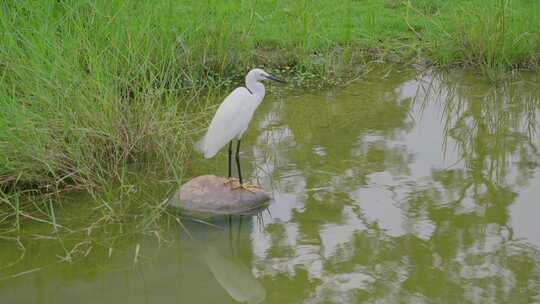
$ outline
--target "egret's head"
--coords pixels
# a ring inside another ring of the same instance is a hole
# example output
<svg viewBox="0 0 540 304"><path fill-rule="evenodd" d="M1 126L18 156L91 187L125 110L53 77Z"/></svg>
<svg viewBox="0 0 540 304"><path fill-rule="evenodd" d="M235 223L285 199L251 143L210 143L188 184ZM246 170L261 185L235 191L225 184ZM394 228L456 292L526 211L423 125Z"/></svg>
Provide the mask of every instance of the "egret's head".
<svg viewBox="0 0 540 304"><path fill-rule="evenodd" d="M279 79L269 74L262 69L258 68L254 68L256 69L252 69L247 75L246 78L246 82L252 81L256 81L271 80L283 83L285 83L285 81Z"/></svg>

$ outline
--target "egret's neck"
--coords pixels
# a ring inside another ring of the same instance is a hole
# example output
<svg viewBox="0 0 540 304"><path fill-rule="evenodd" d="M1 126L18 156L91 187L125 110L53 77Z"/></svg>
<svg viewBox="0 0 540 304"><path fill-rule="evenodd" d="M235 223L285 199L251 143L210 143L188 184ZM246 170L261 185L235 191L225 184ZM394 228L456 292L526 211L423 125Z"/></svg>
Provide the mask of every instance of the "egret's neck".
<svg viewBox="0 0 540 304"><path fill-rule="evenodd" d="M252 94L260 98L261 102L265 94L265 89L264 85L260 82L259 81L251 80L247 79L249 80L246 80L246 86Z"/></svg>

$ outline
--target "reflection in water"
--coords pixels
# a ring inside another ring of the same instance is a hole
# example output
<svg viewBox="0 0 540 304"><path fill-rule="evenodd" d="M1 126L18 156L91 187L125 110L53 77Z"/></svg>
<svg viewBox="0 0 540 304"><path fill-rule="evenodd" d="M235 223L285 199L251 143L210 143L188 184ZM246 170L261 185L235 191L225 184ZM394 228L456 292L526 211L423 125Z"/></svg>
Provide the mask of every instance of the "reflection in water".
<svg viewBox="0 0 540 304"><path fill-rule="evenodd" d="M261 284L256 280L248 267L240 260L234 256L234 239L230 237L230 248L233 255L229 256L223 251L211 245L205 246L201 253L204 257L209 268L216 280L233 299L241 303L261 303L265 298L265 291ZM233 227L230 223L228 229L232 232ZM238 229L241 229L240 224ZM234 235L231 233L230 236Z"/></svg>
<svg viewBox="0 0 540 304"><path fill-rule="evenodd" d="M246 147L253 147L246 157L252 160L252 176L273 193L274 201L260 221L253 217L234 233L226 221L213 223L224 230L195 223L189 227L196 242L177 231L170 234L182 240L149 255L148 250L156 246L139 239L127 241L129 249L140 243L142 256L156 256L133 268L133 251L126 250L124 255L115 253L116 260L99 259L84 266L60 266L46 273L38 272L0 283L0 295L10 303L24 302L68 303L81 293L93 302L114 303L120 299L132 303L224 303L238 301L273 303L357 303L361 302L468 303L530 303L540 300L540 238L538 222L540 189L540 140L537 118L540 113L540 87L535 75L523 75L520 81L490 88L468 74L419 74L407 73L373 74L356 85L323 92L303 92L263 103L246 137ZM225 171L223 158L196 164L194 175ZM103 270L92 276L84 274L89 269L95 272L96 265L121 271ZM36 266L29 262L25 270Z"/></svg>
<svg viewBox="0 0 540 304"><path fill-rule="evenodd" d="M293 283L308 284L308 288L288 289L290 298L310 302L352 302L364 299L394 301L398 299L423 302L530 302L537 298L540 285L539 252L537 238L520 239L514 235L514 226L522 226L527 237L535 236L538 226L528 218L529 225L518 224L526 212L512 213L513 208L523 208L536 215L540 209L531 199L540 195L537 176L539 161L536 116L539 112L538 87L525 81L500 88L490 88L472 84L466 79L449 79L439 75L425 74L404 82L399 79L368 82L335 94L306 96L271 105L268 113L260 121L261 134L254 152L257 168L254 172L275 189L276 203L270 207L272 217L266 217L267 229L256 229L252 234L255 257L253 263L257 276L271 280L276 292L268 295L270 302L279 302L279 291Z"/></svg>
<svg viewBox="0 0 540 304"><path fill-rule="evenodd" d="M212 225L196 222L184 223L191 232L192 239L186 235L180 227L170 230L168 237L179 240L164 244L151 235L129 240L120 241L116 244L112 253L96 248L86 261L72 264L51 262L57 260L55 248L44 242L37 246L27 247L27 258L21 263L23 268L41 266L36 271L7 280L0 281L0 293L3 303L138 303L261 303L265 297L265 287L258 282L245 260L249 244L248 232L252 230L251 223L243 223L238 219L216 218ZM5 261L7 256L4 250L0 253L1 261ZM136 254L139 261L133 260Z"/></svg>

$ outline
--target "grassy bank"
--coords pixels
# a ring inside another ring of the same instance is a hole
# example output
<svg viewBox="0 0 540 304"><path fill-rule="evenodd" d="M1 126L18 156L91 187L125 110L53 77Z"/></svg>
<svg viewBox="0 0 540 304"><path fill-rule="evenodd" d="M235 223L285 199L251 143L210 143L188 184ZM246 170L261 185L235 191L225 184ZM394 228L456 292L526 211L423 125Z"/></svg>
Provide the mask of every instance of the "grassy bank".
<svg viewBox="0 0 540 304"><path fill-rule="evenodd" d="M0 4L0 164L1 200L10 210L19 208L16 202L21 191L58 191L72 187L88 190L101 189L112 180L120 180L127 165L133 163L147 163L149 168L166 168L179 177L189 156L192 136L201 129L207 116L204 111L211 94L219 94L220 89L240 82L246 70L258 64L282 74L297 84L314 79L330 84L354 77L362 73L364 65L379 60L408 63L421 59L438 66L456 65L473 67L494 79L515 68L537 68L540 61L540 3L534 0L414 1L381 0L305 1L220 1L216 0L100 1L65 1L37 0L33 1L5 1Z"/></svg>

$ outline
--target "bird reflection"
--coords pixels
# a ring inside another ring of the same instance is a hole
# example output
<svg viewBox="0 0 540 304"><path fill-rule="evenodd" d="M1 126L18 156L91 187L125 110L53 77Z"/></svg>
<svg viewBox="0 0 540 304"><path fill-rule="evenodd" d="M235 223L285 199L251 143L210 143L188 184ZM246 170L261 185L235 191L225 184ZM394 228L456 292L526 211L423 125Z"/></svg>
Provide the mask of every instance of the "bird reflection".
<svg viewBox="0 0 540 304"><path fill-rule="evenodd" d="M218 238L214 241L210 241L204 248L203 256L210 271L216 280L227 293L236 301L240 303L260 303L266 298L266 293L264 288L253 275L250 270L240 259L238 255L238 249L241 244L241 237L243 218L242 216L238 217L237 232L234 232L234 221L232 216L228 216L228 244L224 246L219 242L223 242L223 238ZM219 250L227 246L229 250Z"/></svg>

